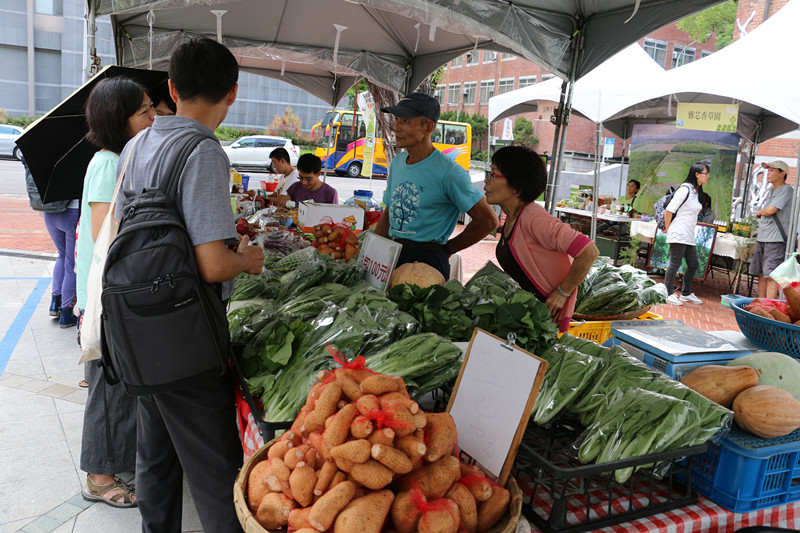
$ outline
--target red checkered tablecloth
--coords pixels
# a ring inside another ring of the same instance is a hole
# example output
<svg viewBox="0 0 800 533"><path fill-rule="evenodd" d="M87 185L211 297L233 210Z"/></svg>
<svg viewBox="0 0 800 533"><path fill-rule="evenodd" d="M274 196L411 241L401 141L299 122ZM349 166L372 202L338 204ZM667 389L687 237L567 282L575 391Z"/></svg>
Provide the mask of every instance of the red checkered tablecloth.
<svg viewBox="0 0 800 533"><path fill-rule="evenodd" d="M744 527L760 525L765 525L793 529L800 528L800 502L796 502L748 513L735 513L725 509L703 496L699 496L695 504L673 510L599 529L593 531L608 533L652 532L656 533L728 533ZM548 516L553 503L546 491L540 490L533 496L531 484L520 479L520 486L523 492L525 503L523 507L528 506L532 495L537 509L541 510L540 515ZM635 496L631 498L621 490L612 501L612 513L617 514L627 512L631 505L635 508L645 507L648 503L646 496ZM570 499L567 517L568 526L586 522L586 512L578 500ZM590 509L589 519L594 520L607 516L607 503L599 503ZM656 491L653 499L658 502L670 500L665 492ZM531 531L536 532L542 531L531 522Z"/></svg>

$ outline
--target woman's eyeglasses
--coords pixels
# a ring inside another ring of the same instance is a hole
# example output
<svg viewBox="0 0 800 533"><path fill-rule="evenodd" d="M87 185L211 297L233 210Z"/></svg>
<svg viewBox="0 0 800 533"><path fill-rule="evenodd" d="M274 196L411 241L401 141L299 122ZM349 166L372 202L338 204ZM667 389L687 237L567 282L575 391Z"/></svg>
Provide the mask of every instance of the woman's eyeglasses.
<svg viewBox="0 0 800 533"><path fill-rule="evenodd" d="M484 178L486 182L491 182L493 178L505 178L505 176L493 172L489 170L488 170L486 171L485 172L485 178Z"/></svg>

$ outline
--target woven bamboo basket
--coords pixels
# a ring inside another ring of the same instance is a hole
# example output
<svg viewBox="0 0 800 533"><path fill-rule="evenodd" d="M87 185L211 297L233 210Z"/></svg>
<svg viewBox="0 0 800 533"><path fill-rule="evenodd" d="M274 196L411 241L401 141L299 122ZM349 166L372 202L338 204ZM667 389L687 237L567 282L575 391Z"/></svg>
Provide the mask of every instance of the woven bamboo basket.
<svg viewBox="0 0 800 533"><path fill-rule="evenodd" d="M577 313L573 314L573 318L579 320L595 321L602 320L606 321L623 320L629 320L637 318L646 313L650 310L651 306L649 305L638 309L615 315L595 315L579 314Z"/></svg>
<svg viewBox="0 0 800 533"><path fill-rule="evenodd" d="M233 498L235 509L241 525L245 533L282 533L286 530L276 531L267 530L260 525L248 507L246 499L247 489L247 481L252 470L260 461L266 460L269 447L278 440L274 439L255 452L244 464L234 483ZM496 526L490 529L487 533L515 533L521 513L522 505L522 493L518 485L513 477L509 477L506 487L511 495L509 511Z"/></svg>

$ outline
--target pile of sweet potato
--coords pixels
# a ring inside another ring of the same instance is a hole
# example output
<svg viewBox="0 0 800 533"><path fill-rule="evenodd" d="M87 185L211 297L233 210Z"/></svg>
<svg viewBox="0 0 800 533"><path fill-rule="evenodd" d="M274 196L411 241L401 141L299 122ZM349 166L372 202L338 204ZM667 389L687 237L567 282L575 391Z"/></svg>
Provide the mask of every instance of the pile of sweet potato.
<svg viewBox="0 0 800 533"><path fill-rule="evenodd" d="M448 413L424 413L409 396L401 378L360 369L340 368L321 372L292 428L270 446L266 459L255 465L249 475L246 494L249 508L264 529L278 529L288 526L288 531L299 533L377 533L381 532L412 533L477 533L489 530L509 511L510 492L486 477L480 469L462 464L453 453L457 436L454 420Z"/></svg>
<svg viewBox="0 0 800 533"><path fill-rule="evenodd" d="M755 298L750 304L744 306L744 309L760 316L782 322L796 325L800 325L800 293L791 286L787 286L783 288L787 301Z"/></svg>
<svg viewBox="0 0 800 533"><path fill-rule="evenodd" d="M358 256L360 249L358 239L354 233L349 229L329 224L320 224L313 227L313 234L315 238L311 244L322 254L329 255L335 259L346 261Z"/></svg>

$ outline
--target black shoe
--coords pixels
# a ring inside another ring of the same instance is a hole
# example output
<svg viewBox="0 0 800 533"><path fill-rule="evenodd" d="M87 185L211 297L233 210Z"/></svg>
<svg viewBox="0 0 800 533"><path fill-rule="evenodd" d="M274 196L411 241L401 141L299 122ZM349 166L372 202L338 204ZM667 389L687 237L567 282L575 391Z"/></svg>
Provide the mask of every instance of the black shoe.
<svg viewBox="0 0 800 533"><path fill-rule="evenodd" d="M52 295L51 302L49 310L49 315L53 317L59 317L61 305L61 295Z"/></svg>
<svg viewBox="0 0 800 533"><path fill-rule="evenodd" d="M73 313L73 307L62 307L61 310L61 314L59 320L59 327L64 328L68 328L73 327L78 323L78 318Z"/></svg>

